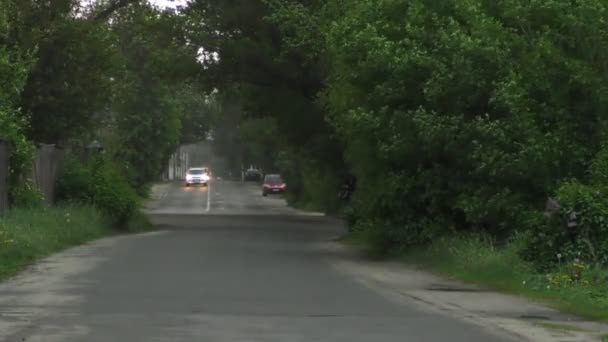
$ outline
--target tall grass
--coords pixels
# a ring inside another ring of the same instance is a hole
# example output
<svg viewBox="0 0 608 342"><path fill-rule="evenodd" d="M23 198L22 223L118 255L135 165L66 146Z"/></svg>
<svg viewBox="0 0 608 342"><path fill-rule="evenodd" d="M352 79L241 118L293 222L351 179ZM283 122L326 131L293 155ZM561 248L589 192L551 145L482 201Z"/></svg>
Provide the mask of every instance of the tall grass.
<svg viewBox="0 0 608 342"><path fill-rule="evenodd" d="M89 206L71 205L53 208L39 209L31 208L13 209L0 217L0 279L10 276L38 259L49 255L60 250L111 234L112 230L110 224L98 210Z"/></svg>
<svg viewBox="0 0 608 342"><path fill-rule="evenodd" d="M408 262L422 265L431 270L465 281L478 284L497 290L526 297L562 310L593 319L608 321L608 270L597 266L565 262L557 269L550 273L537 272L534 267L519 256L525 240L524 235L505 245L498 246L489 238L479 235L449 237L436 240L431 245L424 248L411 249L398 256ZM356 234L351 237L350 242L375 256L373 247L365 234Z"/></svg>
<svg viewBox="0 0 608 342"><path fill-rule="evenodd" d="M140 211L135 211L124 224L120 231L125 231L131 233L139 233L149 231L154 228L153 227L147 216Z"/></svg>
<svg viewBox="0 0 608 342"><path fill-rule="evenodd" d="M405 255L407 259L428 265L441 272L446 273L464 280L480 282L498 289L510 289L519 284L524 284L534 272L533 267L519 256L519 248L520 244L516 241L501 247L496 246L491 239L483 236L476 235L474 236L443 238L436 241L427 248L411 251Z"/></svg>
<svg viewBox="0 0 608 342"><path fill-rule="evenodd" d="M483 285L498 290L523 296L544 303L562 310L590 318L608 321L608 270L596 266L577 263L565 263L551 273L541 273L520 257L520 251L523 245L523 238L516 239L505 246L496 246L491 239L479 235L444 238L436 241L427 248L411 251L405 255L407 261L420 263L442 273L458 279Z"/></svg>

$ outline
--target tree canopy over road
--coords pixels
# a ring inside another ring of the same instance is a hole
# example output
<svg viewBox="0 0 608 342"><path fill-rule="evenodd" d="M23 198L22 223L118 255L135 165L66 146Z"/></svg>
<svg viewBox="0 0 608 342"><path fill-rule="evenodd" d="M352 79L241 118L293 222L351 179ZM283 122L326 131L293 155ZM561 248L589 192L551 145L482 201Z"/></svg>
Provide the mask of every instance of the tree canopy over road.
<svg viewBox="0 0 608 342"><path fill-rule="evenodd" d="M396 1L194 0L184 14L201 25L192 41L219 55L219 60L208 60L204 82L225 92L237 93L244 116L241 126L250 143L262 144L288 180L293 202L335 208L336 190L344 174L353 173L359 180L350 221L382 250L391 251L425 243L456 232L482 232L503 241L518 232L527 233L525 256L543 265L555 263L557 253L603 263L608 252L608 227L606 223L606 154L604 150L606 126L608 37L605 25L608 7L604 1L466 1L400 0ZM562 209L548 221L543 215L547 198L556 198ZM567 222L573 211L588 213L577 221L577 229L568 231ZM249 126L261 123L266 129L256 128L257 135L246 134Z"/></svg>
<svg viewBox="0 0 608 342"><path fill-rule="evenodd" d="M19 153L14 155L15 178L25 167L31 143L52 143L75 147L100 139L131 185L142 192L146 184L158 178L171 152L180 144L203 140L212 130L217 151L226 155L234 168L252 162L283 173L289 184L291 203L334 211L341 207L336 194L344 177L351 174L359 180L348 220L384 252L422 244L456 232L485 233L502 242L520 231L526 235L525 256L543 267L553 263L555 252L599 263L608 262L608 229L606 128L608 32L608 3L600 0L571 1L411 0L380 1L306 0L192 0L182 10L159 9L142 0L101 0L84 9L77 0L59 0L51 2L4 0L0 3L0 134L16 142ZM543 215L547 198L555 198L562 208L549 220ZM577 218L577 230L568 230L573 211L587 213Z"/></svg>

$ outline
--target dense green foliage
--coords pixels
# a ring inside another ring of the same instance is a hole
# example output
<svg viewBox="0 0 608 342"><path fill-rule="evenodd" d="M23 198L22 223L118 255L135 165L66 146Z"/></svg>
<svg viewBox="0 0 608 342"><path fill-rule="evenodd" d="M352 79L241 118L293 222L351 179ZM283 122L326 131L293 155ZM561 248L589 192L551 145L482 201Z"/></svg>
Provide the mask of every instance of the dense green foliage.
<svg viewBox="0 0 608 342"><path fill-rule="evenodd" d="M258 134L241 133L239 154L244 159L262 152L273 157L274 165L286 175L294 202L312 202L330 209L341 177L349 171L358 177L358 186L349 218L355 229L363 230L385 252L428 243L444 235L462 232L484 232L503 242L516 231L530 232L530 247L539 263L556 264L556 259L538 260L559 254L603 262L593 255L608 238L601 224L605 199L594 190L607 184L601 149L606 123L604 115L608 102L606 62L602 57L608 53L607 4L601 0L583 1L445 1L421 0L369 1L314 0L198 1L192 3L187 14L205 23L192 38L220 59L206 58L207 82L224 92L237 92L244 126L256 125L260 117L276 125L274 140L267 139L262 128L254 129ZM569 232L563 221L572 209L581 211L574 246L559 239ZM564 202L557 222L543 218L544 203L551 195ZM594 253L581 242L595 238ZM583 185L574 190L570 179L575 179Z"/></svg>
<svg viewBox="0 0 608 342"><path fill-rule="evenodd" d="M97 65L111 66L105 59L107 45L100 50L99 44L109 42L98 40L100 32L107 39L107 29L82 19L72 19L66 14L74 3L69 1L54 1L52 7L36 6L37 1L0 1L0 138L11 141L10 180L11 201L14 207L0 218L0 278L10 276L38 259L68 247L111 234L109 218L117 219L116 215L128 215L123 202L132 200L132 191L117 171L108 169L108 164L104 163L99 171L86 180L86 189L94 188L92 203L106 208L113 215L107 215L93 206L65 205L54 208L42 208L40 195L32 186L29 177L33 147L32 139L37 142L63 143L69 138L87 135L87 130L94 126L86 117L100 105L108 94L102 91L107 86ZM74 183L72 165L67 165L67 177L61 177L62 181ZM131 216L128 223L130 229L145 226L145 222L137 221ZM70 189L70 196L79 196L78 189ZM51 26L50 19L56 20ZM84 67L90 63L91 69Z"/></svg>
<svg viewBox="0 0 608 342"><path fill-rule="evenodd" d="M529 243L522 253L541 268L557 265L555 255L603 264L608 232L604 227L606 204L603 196L608 180L605 113L608 105L608 69L604 56L608 54L608 5L602 0L573 1L407 0L381 1L305 0L194 0L181 12L158 10L142 0L101 0L93 8L81 9L77 0L59 0L50 5L15 0L7 2L0 24L0 128L3 136L21 144L14 163L16 179L25 172L30 144L25 140L63 144L76 151L96 139L106 147L103 170L119 170L131 188L144 195L149 183L158 179L171 152L181 143L191 143L212 137L216 152L224 154L233 176L252 163L284 174L289 186L288 199L294 204L334 211L341 206L336 195L342 181L351 173L358 179L356 194L346 210L352 229L362 231L384 252L401 251L455 233L485 233L502 243L518 232L525 232ZM547 198L555 198L562 205L549 219L543 212ZM78 184L79 172L73 172L66 183ZM73 192L65 197L80 198L78 185ZM109 171L101 177L117 177L118 171ZM130 205L116 203L119 209Z"/></svg>
<svg viewBox="0 0 608 342"><path fill-rule="evenodd" d="M73 159L68 160L64 167L64 172L58 183L58 195L60 200L84 204L93 205L108 217L114 226L124 226L135 213L138 207L139 198L124 176L124 172L113 162L102 157L98 157L86 163Z"/></svg>
<svg viewBox="0 0 608 342"><path fill-rule="evenodd" d="M199 121L203 122L208 113L195 107L203 102L201 89L191 84L201 66L197 62L197 48L186 43L184 18L171 12L160 12L143 4L130 6L115 16L112 28L118 37L120 50L126 61L122 72L117 78L117 91L114 103L115 114L111 119L116 134L111 148L119 160L127 166L131 183L141 194L145 193L147 183L158 179L163 170L170 155L181 141L196 139L199 134L203 136L209 127L201 127L193 132L190 121ZM181 135L182 125L188 128L182 139Z"/></svg>
<svg viewBox="0 0 608 342"><path fill-rule="evenodd" d="M36 188L31 179L25 179L21 178L17 184L17 186L11 185L10 188L9 199L10 197L10 204L15 207L22 208L41 208L45 205L44 196L40 190Z"/></svg>
<svg viewBox="0 0 608 342"><path fill-rule="evenodd" d="M30 137L39 142L64 144L73 138L86 138L88 133L92 132L96 124L95 113L105 108L112 91L112 76L116 71L116 51L108 48L112 43L112 35L108 28L82 19L68 19L54 27L53 34L44 37L38 42L36 62L30 74L21 102L24 111L30 114ZM63 49L56 49L59 45Z"/></svg>
<svg viewBox="0 0 608 342"><path fill-rule="evenodd" d="M193 1L185 13L196 23L202 23L192 35L192 40L205 48L204 80L207 86L218 89L223 96L224 106L229 115L222 115L216 126L219 130L216 134L219 151L228 152L228 159L234 160L235 172L240 172L240 166L247 167L251 164L262 165L266 171L281 171L290 185L290 198L297 204L321 204L331 197L331 206L335 206L337 176L333 170L343 169L342 152L329 124L325 119L323 108L315 101L323 86L324 71L318 64L308 62L308 51L285 48L279 29L266 18L273 13L263 1L234 0L230 1L202 1ZM322 173L313 186L305 184L305 180L318 173ZM232 138L222 137L226 132ZM220 59L212 58L216 53ZM225 147L227 141L232 148Z"/></svg>
<svg viewBox="0 0 608 342"><path fill-rule="evenodd" d="M26 184L20 184L21 175L30 170L30 161L33 145L26 139L25 132L28 123L22 116L18 108L19 96L25 85L31 63L29 55L21 50L12 48L7 41L7 37L12 27L8 15L8 4L1 2L0 7L0 122L0 138L8 142L11 150L10 161L11 168L8 181L11 186L10 199L14 200L20 193L27 192Z"/></svg>
<svg viewBox="0 0 608 342"><path fill-rule="evenodd" d="M404 1L389 3L367 2L353 8L327 35L327 52L334 64L325 96L331 109L330 118L347 144L346 152L361 180L362 190L376 198L363 198L362 218L370 221L397 245L425 243L451 229L485 230L499 236L525 227L528 210L541 208L547 193L552 193L564 177L583 177L597 148L602 126L601 114L606 98L603 91L605 80L594 57L579 54L591 43L598 49L605 40L601 31L585 34L585 41L569 34L601 27L601 17L588 10L602 4L589 2L567 5L554 1L502 3L475 1L464 4L459 2ZM406 13L406 18L394 17L395 12ZM399 25L404 19L409 25Z"/></svg>
<svg viewBox="0 0 608 342"><path fill-rule="evenodd" d="M28 208L22 208L14 209L4 215L0 223L0 279L10 276L37 260L50 254L72 246L77 245L112 233L105 219L95 208L79 206L64 206L50 209Z"/></svg>
<svg viewBox="0 0 608 342"><path fill-rule="evenodd" d="M97 168L103 170L120 168L120 173L125 174L129 186L144 196L148 184L159 179L171 152L181 143L204 139L209 129L209 110L203 109L206 97L198 79L202 69L197 60L198 48L187 41L188 22L185 16L173 11L154 7L144 0L110 0L93 2L89 5L77 0L61 0L45 3L33 0L10 0L1 2L0 32L0 137L12 142L11 167L11 201L15 206L35 202L36 195L28 180L34 143L58 144L76 157L84 153L84 147L97 140L105 149L104 165ZM123 193L123 183L109 182L103 192ZM182 131L184 121L194 121L199 123ZM133 211L124 207L117 215L124 221L122 211ZM78 198L80 194L76 193L64 196ZM72 177L69 168L64 177ZM98 176L111 178L115 175Z"/></svg>
<svg viewBox="0 0 608 342"><path fill-rule="evenodd" d="M529 211L541 209L548 194L554 193L565 178L574 177L583 180L598 149L604 125L603 114L606 102L604 63L596 57L606 52L606 38L603 26L606 5L599 1L572 2L546 1L533 2L447 1L440 4L432 1L398 1L389 3L366 2L354 7L328 31L326 52L333 64L325 97L330 109L330 119L347 145L346 152L360 178L366 198L359 198L361 218L376 229L388 247L425 243L452 230L478 230L503 238L516 230L537 229ZM393 13L406 13L406 18L396 17ZM554 246L551 251L555 254L562 252Z"/></svg>
<svg viewBox="0 0 608 342"><path fill-rule="evenodd" d="M558 212L549 220L536 220L537 224L531 233L530 242L524 253L527 258L534 261L540 266L545 268L562 261L578 260L603 265L608 264L608 205L606 199L607 190L605 186L591 186L581 184L575 181L563 183L557 191L557 198L561 206Z"/></svg>

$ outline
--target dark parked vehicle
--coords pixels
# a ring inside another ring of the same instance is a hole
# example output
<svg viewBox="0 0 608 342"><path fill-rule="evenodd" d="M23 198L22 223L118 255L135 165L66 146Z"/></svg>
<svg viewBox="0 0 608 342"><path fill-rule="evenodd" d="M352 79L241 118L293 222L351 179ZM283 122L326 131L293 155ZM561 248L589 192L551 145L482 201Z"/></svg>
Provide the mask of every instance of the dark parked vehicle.
<svg viewBox="0 0 608 342"><path fill-rule="evenodd" d="M255 169L248 169L244 174L244 181L256 182L260 182L262 179L262 174L259 170Z"/></svg>
<svg viewBox="0 0 608 342"><path fill-rule="evenodd" d="M284 192L286 188L286 185L280 175L276 174L267 174L264 178L262 189L262 196L266 196L269 194L280 194Z"/></svg>

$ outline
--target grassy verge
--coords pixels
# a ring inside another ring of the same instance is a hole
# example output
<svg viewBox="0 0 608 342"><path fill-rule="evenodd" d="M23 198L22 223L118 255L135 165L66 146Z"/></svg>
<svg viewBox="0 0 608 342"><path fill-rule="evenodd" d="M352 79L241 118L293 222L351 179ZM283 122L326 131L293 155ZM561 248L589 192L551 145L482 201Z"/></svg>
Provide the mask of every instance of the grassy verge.
<svg viewBox="0 0 608 342"><path fill-rule="evenodd" d="M108 222L99 211L92 207L76 205L72 205L45 209L36 208L30 209L14 209L0 217L0 280L14 274L35 261L58 251L115 233ZM140 231L148 229L149 225L143 215L135 215L129 222L126 228L130 231Z"/></svg>
<svg viewBox="0 0 608 342"><path fill-rule="evenodd" d="M519 257L520 244L515 242L505 247L496 247L490 240L479 237L441 238L427 248L408 251L401 256L406 262L420 264L433 271L464 281L478 284L504 292L522 296L543 303L561 310L597 320L608 321L608 270L586 266L574 267L565 265L553 273L540 273ZM349 242L357 247L370 249L364 237L350 237Z"/></svg>
<svg viewBox="0 0 608 342"><path fill-rule="evenodd" d="M153 228L147 217L140 211L136 211L129 219L126 223L126 225L123 230L132 233L138 233L152 230Z"/></svg>
<svg viewBox="0 0 608 342"><path fill-rule="evenodd" d="M293 208L296 209L304 211L323 211L323 210L322 206L317 203L316 203L309 201L295 201L291 202L288 202L288 205Z"/></svg>

